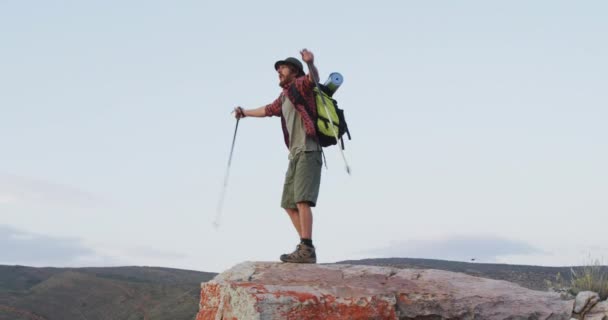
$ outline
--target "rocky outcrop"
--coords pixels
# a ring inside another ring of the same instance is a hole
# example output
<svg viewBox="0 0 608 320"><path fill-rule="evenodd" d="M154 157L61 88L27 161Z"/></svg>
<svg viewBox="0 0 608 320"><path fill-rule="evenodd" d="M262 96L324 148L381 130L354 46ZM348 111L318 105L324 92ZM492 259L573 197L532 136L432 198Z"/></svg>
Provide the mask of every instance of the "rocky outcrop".
<svg viewBox="0 0 608 320"><path fill-rule="evenodd" d="M584 291L578 293L575 300L572 315L572 319L589 320L608 320L608 301L600 302L600 297L597 293L588 291Z"/></svg>
<svg viewBox="0 0 608 320"><path fill-rule="evenodd" d="M347 265L310 265L255 262L246 262L229 269L212 280L202 284L200 309L196 319L201 320L295 319L299 320L316 319L535 319L570 319L575 301L563 301L558 294L530 290L509 282L475 277L459 273L435 270L401 269L382 267Z"/></svg>
<svg viewBox="0 0 608 320"><path fill-rule="evenodd" d="M604 301L599 303L598 303L591 308L589 312L584 315L584 317L578 319L591 320L608 320L608 301Z"/></svg>

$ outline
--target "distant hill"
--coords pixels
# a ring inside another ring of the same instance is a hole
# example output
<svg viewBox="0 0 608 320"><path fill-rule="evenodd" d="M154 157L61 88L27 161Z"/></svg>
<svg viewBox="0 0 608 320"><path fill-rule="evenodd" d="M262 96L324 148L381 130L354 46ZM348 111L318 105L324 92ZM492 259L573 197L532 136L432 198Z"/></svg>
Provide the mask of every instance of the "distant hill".
<svg viewBox="0 0 608 320"><path fill-rule="evenodd" d="M211 279L217 274L211 273L176 269L149 267L68 268L38 268L19 266L0 266L0 320L95 320L176 319L191 320L198 310L200 283Z"/></svg>
<svg viewBox="0 0 608 320"><path fill-rule="evenodd" d="M198 311L200 283L208 281L214 277L216 273L152 267L63 268L38 268L19 266L0 266L0 320L183 320L192 320ZM367 265L390 266L401 268L436 269L465 273L475 276L513 282L528 288L543 291L548 289L547 280L554 281L558 272L567 280L570 275L570 267L552 267L458 262L441 260L402 258L385 258L341 261L337 263ZM573 269L580 270L580 266Z"/></svg>
<svg viewBox="0 0 608 320"><path fill-rule="evenodd" d="M348 260L336 263L387 266L391 266L399 268L436 269L463 273L479 277L509 281L530 289L544 291L549 290L549 283L555 283L558 273L567 283L571 278L571 268L577 272L581 272L583 267L550 267L523 265L495 264L468 262L463 262L428 259L404 258L380 258L378 259ZM608 267L603 267L607 273L608 273Z"/></svg>

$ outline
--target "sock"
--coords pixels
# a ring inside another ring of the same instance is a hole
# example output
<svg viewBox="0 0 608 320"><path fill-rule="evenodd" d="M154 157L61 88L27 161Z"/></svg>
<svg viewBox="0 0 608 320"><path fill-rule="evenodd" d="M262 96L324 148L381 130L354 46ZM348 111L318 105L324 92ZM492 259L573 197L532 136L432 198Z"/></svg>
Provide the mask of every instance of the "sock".
<svg viewBox="0 0 608 320"><path fill-rule="evenodd" d="M302 243L310 247L314 247L313 244L312 239L309 239L301 238L301 243Z"/></svg>

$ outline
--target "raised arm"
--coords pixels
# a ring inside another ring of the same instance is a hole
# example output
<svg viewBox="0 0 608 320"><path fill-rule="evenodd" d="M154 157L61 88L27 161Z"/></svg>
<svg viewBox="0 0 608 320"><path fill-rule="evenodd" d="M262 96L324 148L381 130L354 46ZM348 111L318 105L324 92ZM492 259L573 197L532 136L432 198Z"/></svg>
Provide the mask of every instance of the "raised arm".
<svg viewBox="0 0 608 320"><path fill-rule="evenodd" d="M309 71L308 77L310 81L314 83L318 83L319 79L319 76L318 71L315 65L314 64L314 54L306 49L304 49L300 51L302 58L303 61L308 65Z"/></svg>

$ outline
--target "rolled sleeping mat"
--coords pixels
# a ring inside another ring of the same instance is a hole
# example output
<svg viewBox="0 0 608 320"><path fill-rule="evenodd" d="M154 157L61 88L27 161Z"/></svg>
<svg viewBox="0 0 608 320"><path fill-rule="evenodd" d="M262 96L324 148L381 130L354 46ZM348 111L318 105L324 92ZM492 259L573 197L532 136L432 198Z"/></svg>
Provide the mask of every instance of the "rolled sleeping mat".
<svg viewBox="0 0 608 320"><path fill-rule="evenodd" d="M336 72L332 72L329 76L324 85L330 92L329 96L333 96L333 95L341 85L343 82L343 77L340 73Z"/></svg>

